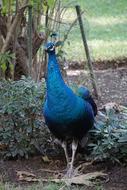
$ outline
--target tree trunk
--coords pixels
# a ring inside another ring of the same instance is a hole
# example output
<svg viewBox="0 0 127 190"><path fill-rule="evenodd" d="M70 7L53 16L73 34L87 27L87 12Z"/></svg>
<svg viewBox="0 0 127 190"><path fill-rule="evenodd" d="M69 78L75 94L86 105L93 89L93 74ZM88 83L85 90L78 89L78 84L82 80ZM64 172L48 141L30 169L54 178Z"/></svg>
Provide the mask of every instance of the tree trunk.
<svg viewBox="0 0 127 190"><path fill-rule="evenodd" d="M26 26L26 20L24 16L24 12L27 6L28 5L26 5L21 8L18 11L11 25L9 30L7 32L7 17L0 14L0 32L1 36L0 37L0 41L2 39L4 43L3 42L2 46L0 42L1 47L1 53L3 53L7 51L10 51L12 54L14 50L15 49L15 57L16 57L15 64L15 68L14 79L20 79L22 74L23 75L28 76L29 72L28 58L27 39L26 35L21 35L23 34L22 32L23 30ZM38 50L43 42L45 38L44 34L43 33L39 33L39 35L36 31L32 31L33 33L32 45L33 43L32 59L33 59L37 53ZM14 42L15 38L14 36L16 32L16 30L18 30L17 37L15 43L15 48L14 47Z"/></svg>
<svg viewBox="0 0 127 190"><path fill-rule="evenodd" d="M3 37L2 36L0 31L0 52L2 48L4 43Z"/></svg>
<svg viewBox="0 0 127 190"><path fill-rule="evenodd" d="M17 25L20 24L22 17L23 19L23 14L27 6L25 6L20 9L19 10L17 14L14 19L9 31L8 30L7 35L5 41L5 42L1 50L1 53L3 53L7 50L8 46L10 43L12 39L13 35L15 32Z"/></svg>
<svg viewBox="0 0 127 190"><path fill-rule="evenodd" d="M21 41L19 42L21 43L17 43L16 48L16 63L14 79L16 80L21 78L21 74L22 75L28 76L29 72L28 58L27 45L27 39L21 38L17 40L19 41L17 42ZM33 47L32 58L33 60L38 50L43 42L45 38L44 34L42 33L39 34L35 33L32 41Z"/></svg>

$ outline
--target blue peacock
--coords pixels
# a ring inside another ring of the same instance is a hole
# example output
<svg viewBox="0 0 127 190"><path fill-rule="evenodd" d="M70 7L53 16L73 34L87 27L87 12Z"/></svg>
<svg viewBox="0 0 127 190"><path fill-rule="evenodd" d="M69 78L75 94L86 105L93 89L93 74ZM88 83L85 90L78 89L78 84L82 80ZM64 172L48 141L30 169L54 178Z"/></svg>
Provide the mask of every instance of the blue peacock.
<svg viewBox="0 0 127 190"><path fill-rule="evenodd" d="M64 82L56 56L55 49L56 48L55 43L49 41L46 45L46 50L48 54L48 65L47 70L46 87L47 91L46 94L46 98L44 106L44 115L46 123L49 129L59 141L60 141L65 153L67 164L68 172L68 176L71 176L73 172L73 166L76 152L78 145L82 139L86 136L87 132L93 127L94 123L94 118L97 113L97 107L95 103L90 94L89 90L85 87L79 87L78 92L79 96L75 94L69 86ZM71 138L72 146L72 154L71 161L69 161L69 158L67 148L67 140Z"/></svg>

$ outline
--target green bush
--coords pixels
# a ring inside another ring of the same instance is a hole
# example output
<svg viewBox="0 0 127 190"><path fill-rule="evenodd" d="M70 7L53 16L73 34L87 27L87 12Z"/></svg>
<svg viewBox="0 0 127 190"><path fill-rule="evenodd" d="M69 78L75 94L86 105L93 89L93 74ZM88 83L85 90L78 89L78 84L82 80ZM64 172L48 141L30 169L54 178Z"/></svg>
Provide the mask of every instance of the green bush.
<svg viewBox="0 0 127 190"><path fill-rule="evenodd" d="M92 130L91 129L92 140L91 138L92 142L89 145L89 147L91 151L91 156L96 160L100 160L102 161L106 159L110 159L111 161L115 161L119 162L120 160L125 158L126 160L127 154L127 108L123 107L122 106L122 110L119 112L116 111L112 109L111 108L108 112L104 113L104 118L102 117L97 118L96 127L96 129Z"/></svg>
<svg viewBox="0 0 127 190"><path fill-rule="evenodd" d="M45 126L42 114L42 109L44 101L45 87L45 82L37 83L29 78L23 78L18 81L4 81L6 80L0 82L0 156L7 158L10 157L27 157L32 154L39 152L46 154L53 150L53 152L58 151L62 151L56 146L54 146L53 140L51 134ZM92 158L98 160L110 159L114 161L118 161L127 157L127 108L124 107L118 112L112 109L107 112L103 112L104 116L97 116L96 127L94 130L91 130L91 142L88 146L90 150Z"/></svg>
<svg viewBox="0 0 127 190"><path fill-rule="evenodd" d="M47 129L44 125L42 114L42 108L44 100L45 84L43 83L38 84L29 78L23 78L18 81L2 81L0 84L0 148L1 150L0 154L5 157L28 157L29 154L33 154L38 150L42 152L44 151L45 143L47 143L46 134L49 135Z"/></svg>
<svg viewBox="0 0 127 190"><path fill-rule="evenodd" d="M13 53L11 53L8 51L9 52L1 53L0 54L0 68L2 72L1 75L2 73L4 79L5 73L5 72L8 66L9 66L9 68L12 75L14 71L14 65L12 63L12 59L16 58L15 57Z"/></svg>

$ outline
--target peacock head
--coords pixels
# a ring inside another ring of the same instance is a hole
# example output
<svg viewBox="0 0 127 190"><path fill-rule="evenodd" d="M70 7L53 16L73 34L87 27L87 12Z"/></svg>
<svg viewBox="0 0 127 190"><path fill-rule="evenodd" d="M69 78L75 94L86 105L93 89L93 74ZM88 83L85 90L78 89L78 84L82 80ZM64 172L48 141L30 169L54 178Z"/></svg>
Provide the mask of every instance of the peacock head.
<svg viewBox="0 0 127 190"><path fill-rule="evenodd" d="M55 53L55 44L52 42L48 42L45 46L45 51L48 53Z"/></svg>
<svg viewBox="0 0 127 190"><path fill-rule="evenodd" d="M51 41L46 44L45 46L45 50L47 53L54 54L55 52L56 47L62 46L63 44L63 42L62 41L58 41L57 39L58 37L57 33L53 33L49 36L51 37Z"/></svg>

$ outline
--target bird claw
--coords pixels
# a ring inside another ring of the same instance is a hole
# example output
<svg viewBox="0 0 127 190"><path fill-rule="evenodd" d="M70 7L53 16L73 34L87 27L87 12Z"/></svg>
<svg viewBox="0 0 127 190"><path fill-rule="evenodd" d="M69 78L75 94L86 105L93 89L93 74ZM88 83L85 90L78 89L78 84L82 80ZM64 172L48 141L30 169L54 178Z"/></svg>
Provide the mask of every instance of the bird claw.
<svg viewBox="0 0 127 190"><path fill-rule="evenodd" d="M67 171L65 175L65 178L72 178L75 174L73 167L72 167L71 163L68 163L66 171Z"/></svg>
<svg viewBox="0 0 127 190"><path fill-rule="evenodd" d="M74 172L73 168L69 168L67 171L66 176L68 178L72 178L74 174Z"/></svg>

